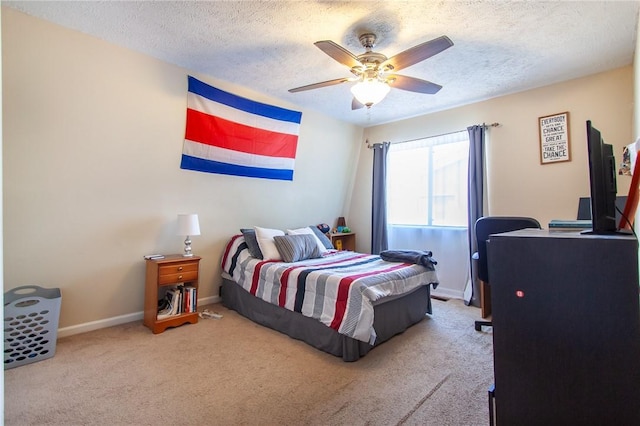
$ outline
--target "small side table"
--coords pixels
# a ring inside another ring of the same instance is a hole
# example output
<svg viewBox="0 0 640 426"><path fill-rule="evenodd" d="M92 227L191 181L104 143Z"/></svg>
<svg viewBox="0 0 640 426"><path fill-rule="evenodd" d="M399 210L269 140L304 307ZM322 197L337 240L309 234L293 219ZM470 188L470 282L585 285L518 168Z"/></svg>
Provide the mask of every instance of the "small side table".
<svg viewBox="0 0 640 426"><path fill-rule="evenodd" d="M352 232L348 233L332 233L328 235L330 235L330 239L333 245L336 249L341 250L356 251L356 234Z"/></svg>
<svg viewBox="0 0 640 426"><path fill-rule="evenodd" d="M152 330L154 334L161 333L170 327L174 327L189 323L198 323L198 314L195 308L197 304L193 303L191 312L183 312L158 321L158 302L164 292L161 292L162 287L178 286L182 284L186 286L195 287L195 302L197 298L199 271L199 263L201 258L197 256L187 257L178 254L176 255L168 255L161 259L152 259L146 260L146 273L144 318L143 323Z"/></svg>

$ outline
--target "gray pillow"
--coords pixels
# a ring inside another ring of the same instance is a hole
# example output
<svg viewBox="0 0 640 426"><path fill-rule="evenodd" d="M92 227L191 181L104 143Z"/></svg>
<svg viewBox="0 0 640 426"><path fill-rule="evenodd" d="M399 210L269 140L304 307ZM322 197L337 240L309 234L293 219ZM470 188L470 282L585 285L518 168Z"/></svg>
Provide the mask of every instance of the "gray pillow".
<svg viewBox="0 0 640 426"><path fill-rule="evenodd" d="M259 259L263 259L263 255L258 244L257 238L254 229L246 229L242 228L244 229L240 229L243 235L249 251L252 257Z"/></svg>
<svg viewBox="0 0 640 426"><path fill-rule="evenodd" d="M320 249L314 236L310 234L287 234L289 235L277 236L279 235L274 236L275 245L283 260L288 263L295 262L302 260L321 257Z"/></svg>
<svg viewBox="0 0 640 426"><path fill-rule="evenodd" d="M313 226L309 226L320 240L324 247L328 249L334 249L334 247L329 238L316 226L311 225Z"/></svg>

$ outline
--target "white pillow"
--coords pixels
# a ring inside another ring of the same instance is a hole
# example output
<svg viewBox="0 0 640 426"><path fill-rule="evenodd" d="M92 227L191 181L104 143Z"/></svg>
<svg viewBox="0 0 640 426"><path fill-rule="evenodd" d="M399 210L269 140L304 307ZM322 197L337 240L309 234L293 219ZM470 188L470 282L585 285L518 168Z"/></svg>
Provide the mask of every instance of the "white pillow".
<svg viewBox="0 0 640 426"><path fill-rule="evenodd" d="M263 255L263 260L283 260L275 244L273 237L277 235L284 236L285 234L283 231L275 229L263 228L255 226L256 238L261 251Z"/></svg>
<svg viewBox="0 0 640 426"><path fill-rule="evenodd" d="M298 235L308 234L313 235L313 236L316 241L321 254L322 254L328 251L327 249L321 241L316 235L313 231L313 230L308 227L303 227L305 228L301 228L290 230L292 229L287 229L287 233L289 234Z"/></svg>

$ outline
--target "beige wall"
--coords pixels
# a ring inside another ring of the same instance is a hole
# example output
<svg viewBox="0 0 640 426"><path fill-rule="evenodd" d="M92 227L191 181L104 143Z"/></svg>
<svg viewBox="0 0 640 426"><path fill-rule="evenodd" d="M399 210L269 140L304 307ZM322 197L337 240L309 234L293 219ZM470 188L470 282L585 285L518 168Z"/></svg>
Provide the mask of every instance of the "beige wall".
<svg viewBox="0 0 640 426"><path fill-rule="evenodd" d="M0 413L4 413L4 368L0 374ZM1 222L0 225L0 258L3 258L3 227ZM3 144L3 137L1 131L3 127L1 109L2 111L2 105L0 105L0 148ZM0 264L0 284L5 283L3 278L4 274L3 270L4 268L3 264ZM2 26L1 22L2 12L0 7L0 46L2 39L1 30ZM5 318L4 313L4 302L0 308L0 313L2 313L2 317ZM0 198L0 216L3 216L2 200ZM2 170L2 152L0 152L0 170ZM0 60L0 81L2 77L2 63ZM2 88L0 85L0 98L2 98ZM0 174L0 189L2 182L2 177Z"/></svg>
<svg viewBox="0 0 640 426"><path fill-rule="evenodd" d="M588 195L584 121L591 118L617 153L638 134L640 113L633 114L633 82L640 78L631 66L584 78L420 117L363 130L304 109L293 183L198 173L179 170L186 102L186 76L189 71L2 7L3 92L4 290L27 284L62 288L63 297L61 325L67 334L138 318L142 307L144 268L141 255L153 252L180 252L182 238L174 235L176 214L184 212L199 212L203 235L193 238L194 253L203 256L200 298L216 300L221 252L228 238L240 227L256 225L280 228L332 221L341 214L358 234L357 250L370 250L371 153L363 141L403 140L460 130L472 124L500 122L502 126L488 130L489 186L490 214L525 214L537 217L544 225L552 218L573 218L578 196ZM540 166L539 162L537 117L569 110L571 114L572 162ZM296 107L209 76L195 76L245 97L290 108ZM630 178L618 178L619 193L626 193Z"/></svg>
<svg viewBox="0 0 640 426"><path fill-rule="evenodd" d="M640 99L640 60L638 56L640 52L640 25L636 25L636 40L634 60L634 69L633 80L634 84L633 88L634 96L634 107L633 134L635 139L640 138L640 110L638 107L637 100Z"/></svg>
<svg viewBox="0 0 640 426"><path fill-rule="evenodd" d="M640 111L637 100L640 99L640 60L637 55L640 51L640 25L636 24L636 40L634 60L634 70L633 79L634 85L633 89L634 95L633 122L633 136L636 141L640 136ZM634 226L636 234L640 228L640 211L636 211ZM640 275L640 253L638 253L639 259L638 266ZM640 159L636 158L638 162Z"/></svg>
<svg viewBox="0 0 640 426"><path fill-rule="evenodd" d="M229 237L241 228L255 225L282 228L333 222L344 213L344 202L349 197L361 128L303 109L303 114L293 183L185 171L179 168L184 133L188 71L152 58L28 16L11 9L2 8L4 236L4 290L28 284L62 288L61 327L70 333L138 318L143 307L144 279L143 254L182 252L182 237L174 235L177 213L199 213L202 235L192 237L194 254L202 256L200 299L213 300L218 294L221 253ZM288 108L297 108L208 76L197 76L205 81L242 96Z"/></svg>
<svg viewBox="0 0 640 426"><path fill-rule="evenodd" d="M372 143L383 141L401 141L461 130L475 124L499 122L501 126L487 130L488 210L484 214L499 215L526 215L536 217L545 228L551 219L568 219L575 218L579 196L589 196L589 184L585 121L590 119L601 132L607 142L613 144L617 160L621 159L622 149L632 141L633 85L633 68L628 66L616 70L548 86L441 112L366 129L364 137ZM539 155L538 117L565 111L570 113L571 162L541 165ZM352 202L350 210L350 221L357 224L360 230L358 248L368 247L370 223L372 152L361 143L359 167ZM627 195L630 177L618 175L618 193Z"/></svg>

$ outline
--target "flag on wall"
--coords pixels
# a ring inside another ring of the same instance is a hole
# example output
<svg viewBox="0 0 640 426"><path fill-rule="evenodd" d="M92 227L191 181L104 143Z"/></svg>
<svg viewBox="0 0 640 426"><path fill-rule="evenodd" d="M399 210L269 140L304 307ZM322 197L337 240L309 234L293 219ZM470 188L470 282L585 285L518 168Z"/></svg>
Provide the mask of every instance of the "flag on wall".
<svg viewBox="0 0 640 426"><path fill-rule="evenodd" d="M181 165L182 169L259 178L286 180L293 180L294 163L299 129L302 113L253 101L218 89L189 76L188 89L186 126Z"/></svg>

